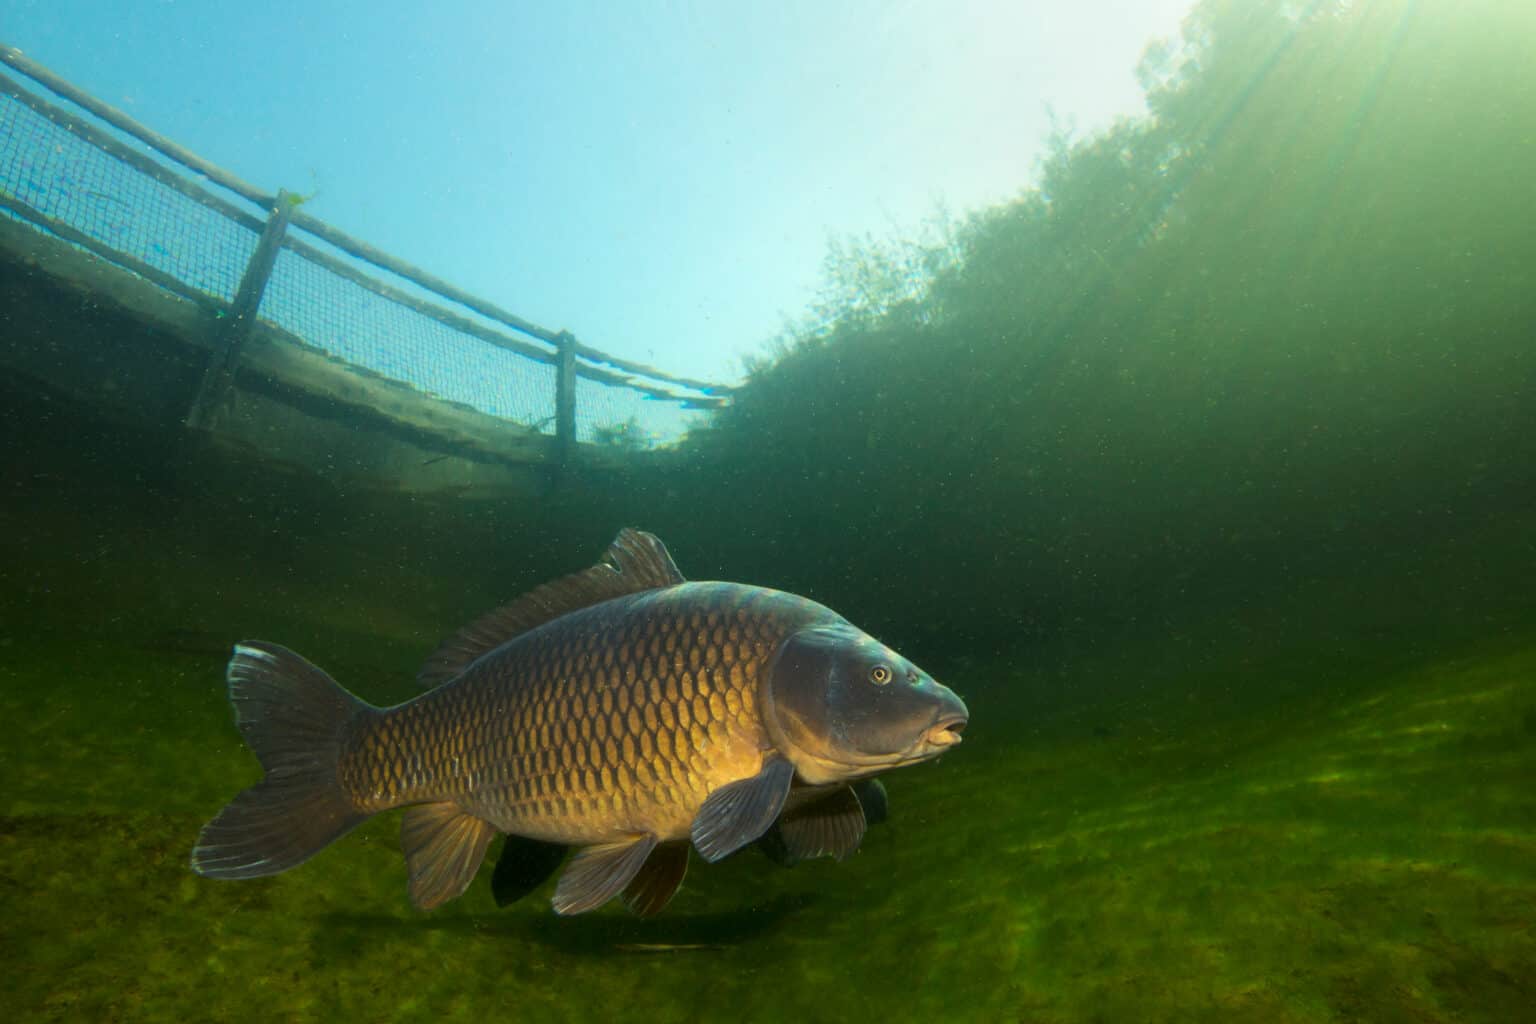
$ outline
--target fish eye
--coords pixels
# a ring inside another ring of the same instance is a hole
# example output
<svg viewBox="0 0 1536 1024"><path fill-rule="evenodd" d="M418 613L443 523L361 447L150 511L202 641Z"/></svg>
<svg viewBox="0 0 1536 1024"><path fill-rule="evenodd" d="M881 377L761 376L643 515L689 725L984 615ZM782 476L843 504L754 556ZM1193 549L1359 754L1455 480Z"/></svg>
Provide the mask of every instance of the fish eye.
<svg viewBox="0 0 1536 1024"><path fill-rule="evenodd" d="M892 670L887 666L883 664L877 664L871 668L869 676L871 682L877 685L884 685L890 682L893 676Z"/></svg>

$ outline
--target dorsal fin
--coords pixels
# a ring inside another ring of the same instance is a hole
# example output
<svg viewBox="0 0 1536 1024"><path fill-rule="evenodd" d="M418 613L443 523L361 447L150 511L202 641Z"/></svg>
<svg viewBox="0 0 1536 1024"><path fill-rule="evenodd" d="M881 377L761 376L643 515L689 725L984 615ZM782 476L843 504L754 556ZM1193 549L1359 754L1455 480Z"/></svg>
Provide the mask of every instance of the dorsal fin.
<svg viewBox="0 0 1536 1024"><path fill-rule="evenodd" d="M570 612L621 596L685 582L662 541L655 536L629 527L620 531L597 565L543 585L466 626L443 643L427 660L416 677L419 685L431 689L457 676L475 660L516 636Z"/></svg>

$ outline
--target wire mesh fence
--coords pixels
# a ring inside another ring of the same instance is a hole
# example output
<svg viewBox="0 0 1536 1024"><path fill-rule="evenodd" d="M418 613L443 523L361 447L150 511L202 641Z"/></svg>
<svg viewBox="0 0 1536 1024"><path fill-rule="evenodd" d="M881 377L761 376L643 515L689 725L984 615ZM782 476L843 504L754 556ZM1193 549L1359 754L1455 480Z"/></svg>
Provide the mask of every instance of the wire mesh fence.
<svg viewBox="0 0 1536 1024"><path fill-rule="evenodd" d="M458 331L411 308L377 294L298 253L285 249L278 257L261 308L261 318L285 330L327 354L395 380L407 382L427 394L469 406L547 433L554 428L555 368Z"/></svg>
<svg viewBox="0 0 1536 1024"><path fill-rule="evenodd" d="M48 217L166 273L199 292L226 302L233 298L243 270L255 248L257 232L136 169L10 95L0 96L0 187L5 194Z"/></svg>
<svg viewBox="0 0 1536 1024"><path fill-rule="evenodd" d="M153 150L180 150L147 132L124 132L121 116L0 46L0 58L86 110L82 114L56 106L0 74L0 214L46 232L221 312L231 307L256 250L270 196L259 218L184 173ZM425 275L405 280L326 245L290 225L260 299L256 317L329 356L408 386L429 397L461 404L548 435L556 433L559 372L554 333L506 316L512 328L483 314L487 304L455 305L466 297L438 282L449 298L442 298ZM650 447L675 441L699 419L700 409L720 404L720 392L706 384L636 373L647 369L606 358L570 341L587 361L575 364L574 441L630 448ZM306 218L308 225L333 237L340 234Z"/></svg>

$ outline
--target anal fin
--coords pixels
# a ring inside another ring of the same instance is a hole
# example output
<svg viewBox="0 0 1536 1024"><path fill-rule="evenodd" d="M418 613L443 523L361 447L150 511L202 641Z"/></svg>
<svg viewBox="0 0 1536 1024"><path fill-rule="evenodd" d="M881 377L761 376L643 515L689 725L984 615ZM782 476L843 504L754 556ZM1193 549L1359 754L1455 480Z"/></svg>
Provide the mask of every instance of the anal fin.
<svg viewBox="0 0 1536 1024"><path fill-rule="evenodd" d="M625 903L632 912L642 917L650 917L659 913L671 900L682 883L688 867L689 849L687 842L660 843L649 856L644 865L624 889L622 895Z"/></svg>
<svg viewBox="0 0 1536 1024"><path fill-rule="evenodd" d="M428 910L460 895L473 879L483 859L488 843L496 832L492 825L467 813L451 801L412 806L406 810L402 823L401 840L410 878L409 889L412 901L419 909Z"/></svg>
<svg viewBox="0 0 1536 1024"><path fill-rule="evenodd" d="M628 840L586 847L579 850L561 874L552 903L555 912L561 915L574 915L600 907L626 888L640 871L657 844L656 836L645 834Z"/></svg>

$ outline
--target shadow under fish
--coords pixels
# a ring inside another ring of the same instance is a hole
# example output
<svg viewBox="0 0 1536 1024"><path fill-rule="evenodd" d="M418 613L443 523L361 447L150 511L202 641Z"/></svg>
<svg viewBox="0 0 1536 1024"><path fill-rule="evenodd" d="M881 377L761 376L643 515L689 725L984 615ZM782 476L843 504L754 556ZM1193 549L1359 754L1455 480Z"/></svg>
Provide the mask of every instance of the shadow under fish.
<svg viewBox="0 0 1536 1024"><path fill-rule="evenodd" d="M551 903L558 914L582 914L618 897L640 915L656 914L672 898L687 870L690 844L709 863L755 843L780 861L851 854L871 819L884 814L883 790L872 779L887 770L934 759L959 742L969 713L957 695L832 610L797 595L745 584L686 581L657 537L626 528L596 566L545 585L477 621L444 643L418 674L428 692L394 707L378 708L358 700L312 664L279 645L257 642L237 644L226 674L238 726L266 773L206 824L192 853L192 869L209 878L242 879L277 874L301 863L376 813L403 807L402 840L414 905L427 910L461 894L472 880L496 832L514 837L502 895L525 894L555 871L570 848Z"/></svg>

